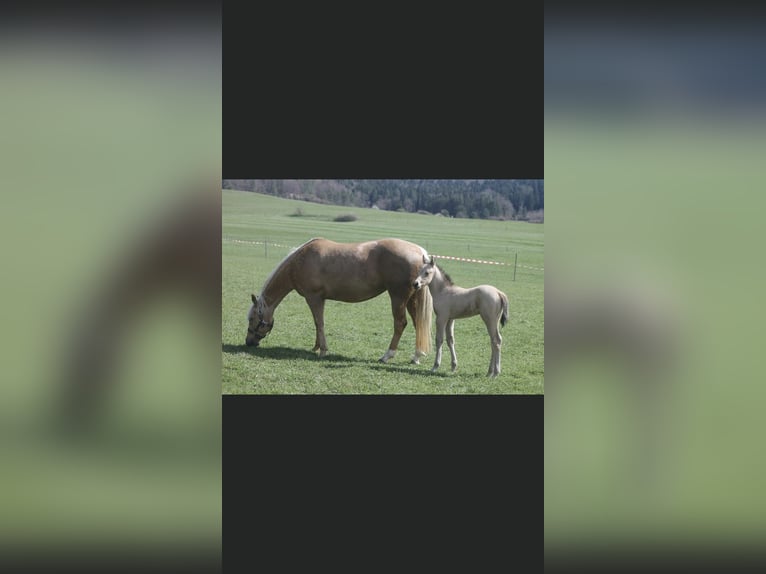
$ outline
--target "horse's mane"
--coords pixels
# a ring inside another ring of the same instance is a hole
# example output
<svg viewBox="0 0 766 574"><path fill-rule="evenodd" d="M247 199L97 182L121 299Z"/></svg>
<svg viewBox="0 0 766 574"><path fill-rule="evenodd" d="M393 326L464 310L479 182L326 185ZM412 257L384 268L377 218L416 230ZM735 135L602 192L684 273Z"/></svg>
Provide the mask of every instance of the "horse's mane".
<svg viewBox="0 0 766 574"><path fill-rule="evenodd" d="M289 252L272 271L264 282L259 297L260 298L276 274L285 266L292 256L296 254L300 249L317 238L313 238L299 246L291 249Z"/></svg>
<svg viewBox="0 0 766 574"><path fill-rule="evenodd" d="M445 280L446 284L451 286L455 284L454 283L450 276L440 265L436 264L436 266L440 271Z"/></svg>

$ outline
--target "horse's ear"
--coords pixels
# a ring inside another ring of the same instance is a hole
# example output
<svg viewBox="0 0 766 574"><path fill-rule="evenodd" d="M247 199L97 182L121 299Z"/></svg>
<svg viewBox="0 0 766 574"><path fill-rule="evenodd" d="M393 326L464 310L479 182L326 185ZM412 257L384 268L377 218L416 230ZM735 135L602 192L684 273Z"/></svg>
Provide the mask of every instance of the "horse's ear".
<svg viewBox="0 0 766 574"><path fill-rule="evenodd" d="M257 304L257 299L255 295L253 294L251 294L251 297L253 304Z"/></svg>
<svg viewBox="0 0 766 574"><path fill-rule="evenodd" d="M423 257L423 264L428 264L428 259L426 254L424 252Z"/></svg>
<svg viewBox="0 0 766 574"><path fill-rule="evenodd" d="M435 266L435 261L434 256L431 256L430 261L430 263L429 264L433 266L434 264Z"/></svg>

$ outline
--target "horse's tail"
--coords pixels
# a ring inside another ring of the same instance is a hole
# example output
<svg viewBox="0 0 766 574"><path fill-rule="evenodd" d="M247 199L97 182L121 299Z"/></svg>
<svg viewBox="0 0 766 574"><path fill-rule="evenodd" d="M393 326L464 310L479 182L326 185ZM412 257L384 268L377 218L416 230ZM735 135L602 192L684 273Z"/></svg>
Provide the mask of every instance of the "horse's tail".
<svg viewBox="0 0 766 574"><path fill-rule="evenodd" d="M428 353L431 349L431 328L433 308L432 296L428 287L422 287L414 295L416 306L416 318L415 322L416 338L416 351L424 355Z"/></svg>
<svg viewBox="0 0 766 574"><path fill-rule="evenodd" d="M502 292L499 292L500 297L502 302L502 314L500 320L501 327L504 327L509 317L508 308L508 299L506 294Z"/></svg>

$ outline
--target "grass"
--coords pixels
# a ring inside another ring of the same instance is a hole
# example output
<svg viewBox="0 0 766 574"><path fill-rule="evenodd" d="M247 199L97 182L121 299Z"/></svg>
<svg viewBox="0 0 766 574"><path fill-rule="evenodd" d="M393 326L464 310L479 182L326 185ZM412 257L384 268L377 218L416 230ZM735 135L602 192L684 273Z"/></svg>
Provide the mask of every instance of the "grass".
<svg viewBox="0 0 766 574"><path fill-rule="evenodd" d="M761 264L764 173L761 159L766 151L762 116L736 110L707 108L701 116L688 115L603 115L591 119L584 113L556 116L546 113L545 160L548 189L555 189L550 245L554 245L558 277L581 282L583 292L626 277L648 295L658 292L671 300L680 319L677 357L661 378L662 398L653 402L663 415L648 413L635 391L658 381L635 378L604 344L558 365L558 376L546 401L545 475L545 549L575 548L587 554L617 547L658 554L666 549L756 548L762 534L764 464L751 454L760 448L763 429L763 325L762 314L765 270ZM646 455L637 446L639 422L647 420L662 431L653 465L644 465ZM551 410L550 397L559 407Z"/></svg>
<svg viewBox="0 0 766 574"><path fill-rule="evenodd" d="M222 388L224 394L536 394L543 393L544 370L543 253L544 226L530 223L458 219L367 209L321 205L246 192L223 190L222 299ZM433 351L418 365L408 364L414 348L414 330L410 322L402 337L397 355L386 365L376 362L387 348L394 328L387 294L362 303L326 302L325 329L330 353L320 360L312 351L315 333L311 312L301 296L292 291L276 309L274 329L258 348L245 347L246 315L251 303L250 293L259 293L265 278L292 247L318 236L346 243L388 237L399 237L420 244L433 254L505 262L511 265L501 266L442 259L441 263L458 285L469 287L484 283L492 284L508 294L510 302L510 321L503 329L502 374L494 380L485 377L490 357L489 337L479 316L456 321L455 332L459 369L451 374L446 344L440 370L432 374ZM332 218L349 213L359 219L339 225ZM513 281L513 262L518 252L518 267ZM303 217L293 216L299 209Z"/></svg>
<svg viewBox="0 0 766 574"><path fill-rule="evenodd" d="M120 375L104 403L103 421L77 443L51 430L54 406L58 404L68 348L80 313L94 304L90 295L107 287L108 278L127 269L126 253L137 246L149 226L162 221L163 211L203 183L201 174L220 171L222 133L220 65L201 57L181 61L178 54L203 53L210 39L201 30L174 26L174 33L109 36L52 34L36 42L34 30L9 38L3 56L3 99L8 110L3 123L4 134L0 152L10 169L4 169L3 189L17 190L0 216L7 301L4 311L2 402L4 483L0 527L5 548L24 558L96 555L118 547L126 551L164 549L169 545L221 546L221 489L220 404L200 383L202 373L209 391L219 372L217 341L207 344L195 310L174 292L136 315L136 328L123 340L106 333L110 349L118 349ZM152 60L138 54L151 43ZM55 285L55 296L45 296L46 286Z"/></svg>

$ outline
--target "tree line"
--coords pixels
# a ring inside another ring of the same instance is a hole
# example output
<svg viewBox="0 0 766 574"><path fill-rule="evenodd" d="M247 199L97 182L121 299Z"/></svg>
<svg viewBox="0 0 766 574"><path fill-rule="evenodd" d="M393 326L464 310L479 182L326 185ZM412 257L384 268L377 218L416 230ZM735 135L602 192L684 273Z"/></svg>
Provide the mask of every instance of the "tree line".
<svg viewBox="0 0 766 574"><path fill-rule="evenodd" d="M544 180L523 179L449 180L390 179L386 180L360 179L338 179L334 180L310 179L257 180L253 179L223 179L223 188L262 193L292 199L347 206L368 207L394 211L419 212L459 218L512 219L542 222L544 213Z"/></svg>

